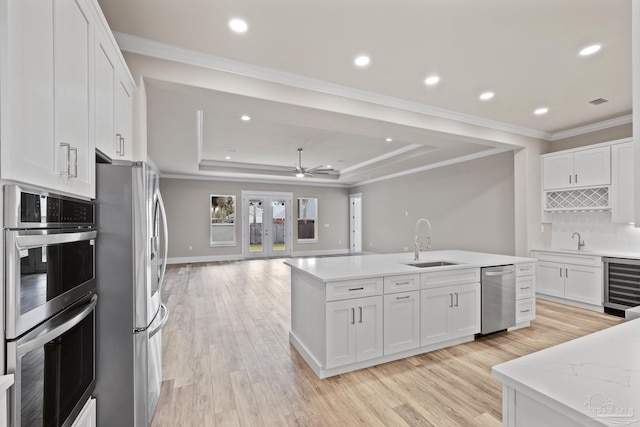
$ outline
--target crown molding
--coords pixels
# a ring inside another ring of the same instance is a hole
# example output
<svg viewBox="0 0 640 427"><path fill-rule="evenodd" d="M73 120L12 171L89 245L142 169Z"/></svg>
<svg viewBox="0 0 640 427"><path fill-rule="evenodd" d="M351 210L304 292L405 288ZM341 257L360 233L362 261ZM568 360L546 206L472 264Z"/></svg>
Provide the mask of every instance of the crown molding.
<svg viewBox="0 0 640 427"><path fill-rule="evenodd" d="M555 141L570 137L577 136L626 124L632 123L633 119L632 114L626 115L592 124L587 125L563 131L553 133L551 136L550 141Z"/></svg>
<svg viewBox="0 0 640 427"><path fill-rule="evenodd" d="M425 171L453 165L459 163L494 155L515 150L512 148L493 148L491 149L485 150L467 155L454 158L420 167L411 169L404 171L367 180L350 185L351 188L374 183L400 177Z"/></svg>
<svg viewBox="0 0 640 427"><path fill-rule="evenodd" d="M350 184L330 183L312 181L308 178L301 179L297 178L295 180L286 178L281 180L273 179L246 178L242 177L229 177L182 174L164 174L164 173L159 176L164 179L194 180L205 181L228 182L253 183L263 184L284 185L306 186L323 187L346 188L352 187Z"/></svg>
<svg viewBox="0 0 640 427"><path fill-rule="evenodd" d="M411 144L406 146L388 153L379 156L365 161L355 165L340 170L341 175L351 172L364 167L396 156L422 147L428 147L420 144Z"/></svg>
<svg viewBox="0 0 640 427"><path fill-rule="evenodd" d="M245 76L261 80L298 88L352 99L464 123L540 139L550 140L552 134L537 130L439 108L420 103L326 82L272 69L186 49L140 37L124 33L114 32L115 37L121 49L128 52L186 64Z"/></svg>

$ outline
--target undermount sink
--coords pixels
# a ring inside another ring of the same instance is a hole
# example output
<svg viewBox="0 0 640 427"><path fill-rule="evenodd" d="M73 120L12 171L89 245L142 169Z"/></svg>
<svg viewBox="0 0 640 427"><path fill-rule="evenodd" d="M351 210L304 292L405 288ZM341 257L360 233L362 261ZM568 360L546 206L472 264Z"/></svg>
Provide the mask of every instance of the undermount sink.
<svg viewBox="0 0 640 427"><path fill-rule="evenodd" d="M440 267L442 266L457 265L458 263L446 261L425 261L423 262L407 263L407 265L421 268Z"/></svg>

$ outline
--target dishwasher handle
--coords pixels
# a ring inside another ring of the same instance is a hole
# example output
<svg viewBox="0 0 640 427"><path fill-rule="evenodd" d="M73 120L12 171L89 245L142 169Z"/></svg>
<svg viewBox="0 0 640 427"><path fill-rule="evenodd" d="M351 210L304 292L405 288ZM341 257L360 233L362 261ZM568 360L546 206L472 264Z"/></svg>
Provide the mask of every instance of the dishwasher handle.
<svg viewBox="0 0 640 427"><path fill-rule="evenodd" d="M500 276L512 274L514 273L514 270L505 270L501 271L494 271L484 272L483 274L488 277L495 276Z"/></svg>

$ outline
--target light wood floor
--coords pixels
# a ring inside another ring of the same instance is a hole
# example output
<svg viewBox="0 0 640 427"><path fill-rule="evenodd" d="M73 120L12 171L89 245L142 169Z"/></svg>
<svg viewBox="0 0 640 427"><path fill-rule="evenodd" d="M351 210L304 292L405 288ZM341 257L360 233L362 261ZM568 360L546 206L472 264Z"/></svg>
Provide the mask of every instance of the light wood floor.
<svg viewBox="0 0 640 427"><path fill-rule="evenodd" d="M501 426L501 384L490 376L493 365L618 324L623 319L541 300L537 300L537 318L530 328L495 334L469 343L326 379L320 381L289 343L290 309L289 270L280 259L171 266L168 270L163 295L172 316L163 330L163 383L160 401L151 426L357 426Z"/></svg>

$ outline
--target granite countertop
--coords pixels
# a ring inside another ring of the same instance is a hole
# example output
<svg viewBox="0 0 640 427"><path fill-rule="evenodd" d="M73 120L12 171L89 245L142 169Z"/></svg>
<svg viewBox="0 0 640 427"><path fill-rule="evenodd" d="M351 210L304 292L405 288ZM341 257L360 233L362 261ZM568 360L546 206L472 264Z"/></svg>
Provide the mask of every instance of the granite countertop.
<svg viewBox="0 0 640 427"><path fill-rule="evenodd" d="M425 272L449 270L471 267L481 267L531 262L535 262L535 259L486 253L452 250L444 251L421 251L420 256L420 262L439 261L447 261L457 263L454 265L425 268L414 267L406 264L415 262L413 252L332 257L316 258L299 258L287 259L284 263L293 268L298 269L322 281L326 282L391 275L412 274Z"/></svg>
<svg viewBox="0 0 640 427"><path fill-rule="evenodd" d="M622 409L632 415L627 421L639 422L640 416L640 319L631 321L528 355L494 366L492 372L493 376L505 384L548 404L561 405L562 409L576 419L586 422L594 418L608 425L605 412L597 416L597 408L603 409L607 405Z"/></svg>
<svg viewBox="0 0 640 427"><path fill-rule="evenodd" d="M577 255L595 256L608 257L612 257L632 259L640 259L640 252L627 251L589 250L565 249L536 248L531 251L534 252L550 252L566 254Z"/></svg>

